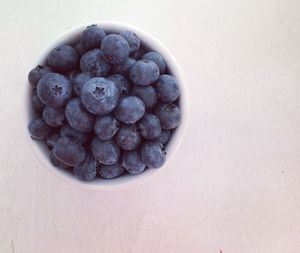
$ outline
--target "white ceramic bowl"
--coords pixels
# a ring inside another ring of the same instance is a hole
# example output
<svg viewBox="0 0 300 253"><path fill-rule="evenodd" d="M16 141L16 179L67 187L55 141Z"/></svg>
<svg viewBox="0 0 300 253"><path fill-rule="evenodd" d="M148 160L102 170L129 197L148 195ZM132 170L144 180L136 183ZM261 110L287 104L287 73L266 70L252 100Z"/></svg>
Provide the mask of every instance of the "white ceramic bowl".
<svg viewBox="0 0 300 253"><path fill-rule="evenodd" d="M112 189L118 189L121 187L134 186L157 174L164 169L168 169L172 174L172 168L168 168L168 163L173 156L183 137L185 127L187 120L187 109L186 88L183 76L176 61L168 49L150 34L136 27L122 23L114 22L92 22L94 23L85 24L72 28L61 35L43 51L41 55L32 67L39 65L37 64L44 65L46 62L47 56L52 49L59 45L78 41L80 35L87 26L91 24L96 24L108 32L118 33L122 31L127 30L134 32L140 39L144 45L151 49L160 53L166 61L170 73L176 77L181 88L180 107L182 115L181 116L181 124L176 130L167 146L167 153L165 165L158 169L149 169L138 175L124 175L114 179L108 180L98 178L91 182L84 182L79 180L72 174L53 166L49 159L49 152L46 146L43 142L32 140L29 133L27 131L29 145L38 159L42 162L47 169L53 174L64 181L74 186L85 189L101 190ZM28 85L25 85L27 90L26 94L27 122L27 125L34 116L34 112L31 103L31 90Z"/></svg>

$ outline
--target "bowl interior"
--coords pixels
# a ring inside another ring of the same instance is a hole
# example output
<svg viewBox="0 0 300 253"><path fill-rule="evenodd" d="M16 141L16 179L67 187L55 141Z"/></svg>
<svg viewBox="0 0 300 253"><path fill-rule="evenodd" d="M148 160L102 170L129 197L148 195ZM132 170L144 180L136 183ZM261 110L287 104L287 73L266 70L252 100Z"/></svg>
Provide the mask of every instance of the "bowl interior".
<svg viewBox="0 0 300 253"><path fill-rule="evenodd" d="M96 24L108 33L118 33L125 30L129 30L135 33L140 39L144 47L158 52L163 56L167 63L168 68L168 72L176 77L181 89L181 94L179 102L182 115L180 126L174 131L171 139L166 148L167 155L165 164L160 169L147 169L142 173L138 175L129 175L127 174L117 178L109 180L98 178L91 182L84 182L77 179L70 171L66 171L53 166L49 160L49 150L43 142L35 141L31 139L28 133L28 140L31 147L37 158L47 167L49 171L69 184L88 189L93 189L97 190L102 189L115 189L121 186L128 186L140 183L162 170L168 168L168 162L178 146L182 138L186 122L186 91L182 74L174 58L168 50L161 43L148 33L138 28L133 26L115 22L95 22L92 24ZM39 64L42 65L46 64L47 56L53 48L63 44L73 44L78 41L81 33L89 24L84 24L71 29L60 36L44 50L39 58L33 67ZM35 117L35 113L31 105L31 98L32 90L26 85L27 90L26 95L27 121L26 124L33 118Z"/></svg>

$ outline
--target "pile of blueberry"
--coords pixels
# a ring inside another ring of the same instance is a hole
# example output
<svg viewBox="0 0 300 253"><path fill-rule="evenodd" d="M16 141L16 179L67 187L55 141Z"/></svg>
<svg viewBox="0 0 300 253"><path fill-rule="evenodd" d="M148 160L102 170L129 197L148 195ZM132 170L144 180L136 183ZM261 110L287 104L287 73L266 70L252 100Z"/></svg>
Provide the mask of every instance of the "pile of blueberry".
<svg viewBox="0 0 300 253"><path fill-rule="evenodd" d="M139 174L147 168L159 168L165 163L165 148L173 133L180 123L180 112L179 103L180 89L176 80L169 72L165 61L159 53L148 50L134 33L129 31L124 31L119 34L108 34L102 29L92 24L84 30L79 40L71 45L62 45L55 48L51 51L44 66L38 66L29 72L28 78L32 89L32 103L36 116L29 124L28 128L32 138L36 140L44 141L49 149L49 158L52 164L60 169L73 170L74 175L82 180L89 181L95 179L97 175L106 179L118 177L124 173Z"/></svg>

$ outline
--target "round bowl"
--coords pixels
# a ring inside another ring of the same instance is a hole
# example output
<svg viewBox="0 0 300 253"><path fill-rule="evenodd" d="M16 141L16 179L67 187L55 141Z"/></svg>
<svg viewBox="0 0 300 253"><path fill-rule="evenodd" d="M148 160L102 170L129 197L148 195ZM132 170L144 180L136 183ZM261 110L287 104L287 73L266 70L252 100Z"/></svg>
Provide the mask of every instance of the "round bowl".
<svg viewBox="0 0 300 253"><path fill-rule="evenodd" d="M167 48L160 42L146 31L131 25L115 22L92 22L94 23L85 24L72 28L61 35L45 49L32 67L45 64L49 53L54 48L62 44L73 43L79 39L80 35L89 24L96 24L107 32L110 33L118 33L122 31L127 30L134 32L140 39L142 43L147 48L160 53L164 58L167 64L169 72L176 77L181 89L181 94L179 104L181 111L181 124L174 132L171 139L166 148L167 155L165 164L161 167L157 169L148 169L138 175L124 175L110 180L97 178L94 181L88 182L81 181L75 177L72 173L53 166L49 159L49 150L43 142L32 140L29 133L27 131L28 141L30 146L35 155L50 172L65 182L82 189L99 190L118 189L121 187L125 187L137 185L155 175L158 175L160 171L167 169L171 170L168 165L172 157L175 153L182 140L187 120L187 101L186 96L187 90L182 73L175 59ZM32 91L27 84L26 87L26 100L25 108L27 108L27 118L26 125L35 115L31 105L31 97Z"/></svg>

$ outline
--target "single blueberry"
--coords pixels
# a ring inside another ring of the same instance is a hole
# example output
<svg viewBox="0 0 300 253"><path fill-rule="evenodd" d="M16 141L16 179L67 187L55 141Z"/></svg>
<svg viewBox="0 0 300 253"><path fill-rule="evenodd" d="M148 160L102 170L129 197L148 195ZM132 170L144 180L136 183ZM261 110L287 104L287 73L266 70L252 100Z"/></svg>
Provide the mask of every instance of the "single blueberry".
<svg viewBox="0 0 300 253"><path fill-rule="evenodd" d="M38 112L44 111L42 110L44 109L46 105L44 104L43 103L40 99L37 94L37 92L38 91L34 90L32 96L32 105L34 109Z"/></svg>
<svg viewBox="0 0 300 253"><path fill-rule="evenodd" d="M61 108L55 108L50 106L46 106L43 111L43 119L46 124L51 127L57 127L61 126L64 122L65 117L64 112L65 111Z"/></svg>
<svg viewBox="0 0 300 253"><path fill-rule="evenodd" d="M86 154L85 150L81 144L77 142L76 142L71 139L67 137L61 137L56 143L53 152L56 158L62 162L63 163L69 166L74 166L78 165L82 162L83 162L86 156Z"/></svg>
<svg viewBox="0 0 300 253"><path fill-rule="evenodd" d="M97 116L94 127L94 131L97 136L98 136L100 140L105 141L109 140L115 135L119 128L119 123L116 119L109 115L104 115L106 116Z"/></svg>
<svg viewBox="0 0 300 253"><path fill-rule="evenodd" d="M68 122L71 127L76 130L82 132L89 132L93 130L94 124L95 119L93 115L86 110L82 104L79 98L74 98L70 100L66 106L65 111L65 115Z"/></svg>
<svg viewBox="0 0 300 253"><path fill-rule="evenodd" d="M111 34L106 36L105 36L103 40L102 39L101 47L100 47L103 52L103 56L106 61L112 64L119 64L125 61L128 57L130 52L130 48L128 43L126 39L119 35L115 34Z"/></svg>
<svg viewBox="0 0 300 253"><path fill-rule="evenodd" d="M127 124L131 124L136 122L137 121L141 118L142 118L145 112L145 106L142 100L139 98L135 96L126 96L128 97L124 97L119 100L119 103L114 112L115 117L120 121Z"/></svg>
<svg viewBox="0 0 300 253"><path fill-rule="evenodd" d="M160 135L157 139L158 141L164 145L166 145L168 142L171 136L171 131L169 129L165 129L164 131L163 129Z"/></svg>
<svg viewBox="0 0 300 253"><path fill-rule="evenodd" d="M92 154L88 153L86 156L84 161L80 164L74 167L73 170L74 175L79 179L85 181L91 181L96 178L97 172L96 165L96 161Z"/></svg>
<svg viewBox="0 0 300 253"><path fill-rule="evenodd" d="M112 68L111 72L114 74L117 74L128 75L130 69L136 61L136 60L130 57L128 57L125 61L120 64L116 65L113 65Z"/></svg>
<svg viewBox="0 0 300 253"><path fill-rule="evenodd" d="M82 56L86 51L84 48L82 43L80 42L79 42L74 45L74 49L75 49L79 58L83 57Z"/></svg>
<svg viewBox="0 0 300 253"><path fill-rule="evenodd" d="M107 78L113 82L114 82L116 86L119 91L120 97L124 96L129 94L130 84L129 86L129 81L124 75L118 74L114 74L107 77Z"/></svg>
<svg viewBox="0 0 300 253"><path fill-rule="evenodd" d="M53 166L58 167L59 167L61 163L60 160L58 160L55 156L53 152L53 151L54 150L50 151L49 155L50 161L51 162Z"/></svg>
<svg viewBox="0 0 300 253"><path fill-rule="evenodd" d="M97 168L99 174L102 178L106 179L110 179L115 178L119 176L125 172L123 171L125 171L120 162L117 162L111 165L99 165Z"/></svg>
<svg viewBox="0 0 300 253"><path fill-rule="evenodd" d="M81 100L83 104L89 112L99 115L103 115L111 112L117 106L119 98L119 92L115 84L111 81L107 79L99 77L91 79L84 84L81 93Z"/></svg>
<svg viewBox="0 0 300 253"><path fill-rule="evenodd" d="M133 150L137 148L140 145L141 141L141 137L136 126L133 124L129 125L124 125L120 128L115 137L115 139L117 143L119 146L120 147L125 150Z"/></svg>
<svg viewBox="0 0 300 253"><path fill-rule="evenodd" d="M140 41L136 34L130 31L124 31L119 34L126 39L129 45L130 51L131 52L133 52L139 49L140 45Z"/></svg>
<svg viewBox="0 0 300 253"><path fill-rule="evenodd" d="M152 52L148 52L141 57L141 59L146 60L150 60L154 62L155 62L159 69L161 75L165 73L166 69L166 63L164 59L159 53L151 51Z"/></svg>
<svg viewBox="0 0 300 253"><path fill-rule="evenodd" d="M60 162L59 168L61 169L68 170L73 166L71 166L67 165L62 162Z"/></svg>
<svg viewBox="0 0 300 253"><path fill-rule="evenodd" d="M146 139L154 139L160 136L161 132L161 125L159 120L155 115L151 114L145 114L143 118L139 121L138 126L141 136L142 136Z"/></svg>
<svg viewBox="0 0 300 253"><path fill-rule="evenodd" d="M30 71L28 75L28 80L30 84L33 88L37 88L36 87L40 79L46 74L52 72L50 68L48 66L44 66L38 65L38 66Z"/></svg>
<svg viewBox="0 0 300 253"><path fill-rule="evenodd" d="M49 149L53 149L55 145L55 144L58 140L60 138L60 134L57 132L52 132L54 133L50 134L46 140L46 145L47 145Z"/></svg>
<svg viewBox="0 0 300 253"><path fill-rule="evenodd" d="M179 126L180 122L181 114L179 107L172 103L168 103L170 104L159 104L155 109L155 114L159 119L160 120L162 129L173 129Z"/></svg>
<svg viewBox="0 0 300 253"><path fill-rule="evenodd" d="M177 81L175 77L170 75L161 75L158 79L155 85L153 85L155 89L157 96L160 100L167 103L174 102L180 95L180 89L177 83Z"/></svg>
<svg viewBox="0 0 300 253"><path fill-rule="evenodd" d="M80 68L82 72L88 72L92 75L94 76L103 77L108 75L111 68L110 64L107 63L103 58L103 54L101 50L99 49L95 49L88 51L81 57L80 64Z"/></svg>
<svg viewBox="0 0 300 253"><path fill-rule="evenodd" d="M96 48L100 48L101 42L106 35L105 31L97 26L98 25L90 25L83 31L80 40L80 42L85 50L90 50Z"/></svg>
<svg viewBox="0 0 300 253"><path fill-rule="evenodd" d="M83 87L84 83L91 79L92 77L92 75L88 72L82 72L75 75L72 81L74 93L79 96L80 96L82 87Z"/></svg>
<svg viewBox="0 0 300 253"><path fill-rule="evenodd" d="M149 85L155 82L159 77L159 69L157 65L152 61L146 60L137 60L130 69L129 74L130 80L135 84L144 86L145 85Z"/></svg>
<svg viewBox="0 0 300 253"><path fill-rule="evenodd" d="M144 86L136 85L132 87L131 94L140 98L141 98L144 103L147 110L149 110L153 108L156 105L157 101L157 96L154 88L150 85Z"/></svg>
<svg viewBox="0 0 300 253"><path fill-rule="evenodd" d="M67 124L64 124L60 129L60 136L64 137L68 137L73 140L82 144L86 144L90 141L91 137L91 135L90 134L77 131Z"/></svg>
<svg viewBox="0 0 300 253"><path fill-rule="evenodd" d="M92 140L91 145L91 150L94 157L101 163L105 165L111 165L115 163L119 160L120 156L120 150L118 146L115 142L114 140L105 141L101 141L98 137L96 137Z"/></svg>
<svg viewBox="0 0 300 253"><path fill-rule="evenodd" d="M67 165L63 163L55 157L54 152L53 154L53 149L49 154L50 162L51 162L53 166L58 167L60 167L62 169L69 169L70 166Z"/></svg>
<svg viewBox="0 0 300 253"><path fill-rule="evenodd" d="M62 45L53 49L48 56L48 62L49 66L58 72L65 72L71 70L76 67L76 66L78 62L78 56L76 50L72 47L68 45Z"/></svg>
<svg viewBox="0 0 300 253"><path fill-rule="evenodd" d="M46 124L41 118L39 118L31 120L28 126L28 129L31 135L32 139L39 140L45 140L49 135L51 131L51 127L50 129Z"/></svg>
<svg viewBox="0 0 300 253"><path fill-rule="evenodd" d="M133 175L139 174L145 170L146 168L146 166L142 159L141 155L140 150L135 150L131 151L124 151L122 157L122 164L126 171L130 173L131 174L135 174Z"/></svg>
<svg viewBox="0 0 300 253"><path fill-rule="evenodd" d="M69 80L64 76L60 74L56 73L48 73L42 77L38 83L37 88L37 93L41 101L46 105L48 105L56 108L64 106L69 99L71 98L72 94L72 86Z"/></svg>
<svg viewBox="0 0 300 253"><path fill-rule="evenodd" d="M162 144L157 141L150 141L146 142L142 145L141 152L142 159L146 165L150 168L157 168L161 167L164 163L165 162L165 158L166 152L165 152Z"/></svg>

